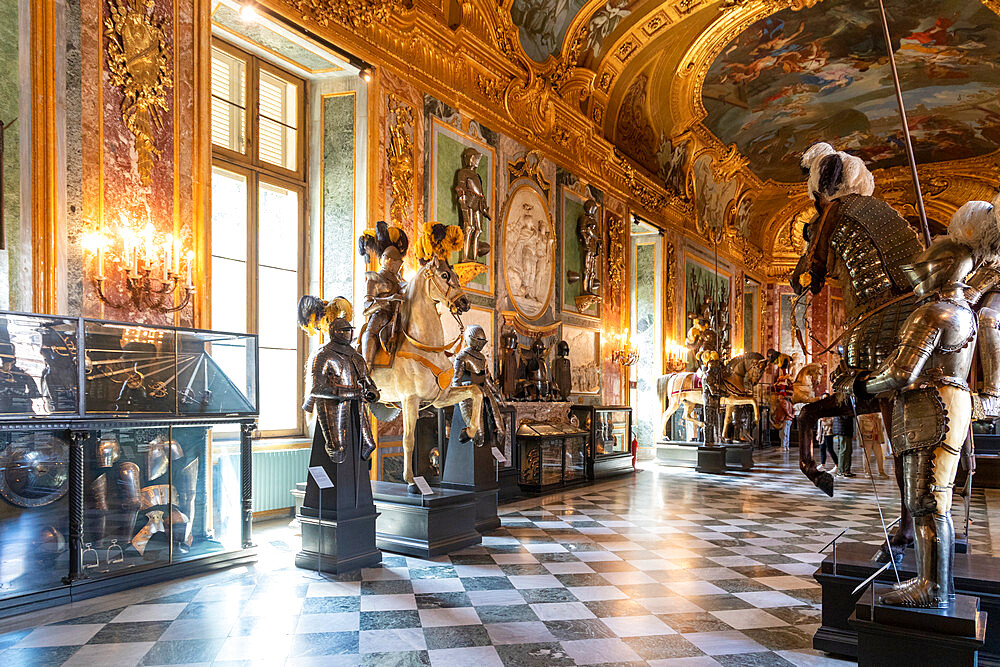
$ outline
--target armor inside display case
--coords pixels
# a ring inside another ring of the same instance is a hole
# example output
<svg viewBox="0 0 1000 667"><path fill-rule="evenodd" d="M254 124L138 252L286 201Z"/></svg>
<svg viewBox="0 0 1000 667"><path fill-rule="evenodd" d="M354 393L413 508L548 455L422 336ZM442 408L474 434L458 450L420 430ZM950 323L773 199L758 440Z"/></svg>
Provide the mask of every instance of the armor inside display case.
<svg viewBox="0 0 1000 667"><path fill-rule="evenodd" d="M67 539L69 530L68 489L69 467L69 443L62 431L37 431L26 433L0 433L0 598L59 586L68 570L69 554Z"/></svg>
<svg viewBox="0 0 1000 667"><path fill-rule="evenodd" d="M533 491L540 491L586 479L586 467L587 433L565 423L523 421L517 430L518 446L520 457L520 476L519 483L524 490Z"/></svg>
<svg viewBox="0 0 1000 667"><path fill-rule="evenodd" d="M222 563L250 562L252 507L249 440L258 414L257 336L177 328L0 312L0 616L68 598L74 599L171 577L168 566L184 561L203 561L184 570L185 574Z"/></svg>

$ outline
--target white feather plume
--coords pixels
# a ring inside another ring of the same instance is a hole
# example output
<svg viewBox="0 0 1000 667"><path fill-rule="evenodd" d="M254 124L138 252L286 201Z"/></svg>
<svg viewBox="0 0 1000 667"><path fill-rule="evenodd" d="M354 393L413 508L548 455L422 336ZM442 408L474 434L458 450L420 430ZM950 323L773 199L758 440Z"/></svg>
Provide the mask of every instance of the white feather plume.
<svg viewBox="0 0 1000 667"><path fill-rule="evenodd" d="M976 258L983 259L1000 254L1000 228L997 207L1000 203L1000 195L992 204L984 201L969 201L959 208L953 216L948 227L948 235L954 241L970 247Z"/></svg>
<svg viewBox="0 0 1000 667"><path fill-rule="evenodd" d="M874 191L874 178L862 159L841 151L837 151L828 143L820 142L810 146L803 155L801 163L803 168L808 168L809 174L808 185L810 193L814 196L819 190L820 167L824 158L836 154L842 159L843 171L842 183L830 198L837 199L852 194L871 196Z"/></svg>

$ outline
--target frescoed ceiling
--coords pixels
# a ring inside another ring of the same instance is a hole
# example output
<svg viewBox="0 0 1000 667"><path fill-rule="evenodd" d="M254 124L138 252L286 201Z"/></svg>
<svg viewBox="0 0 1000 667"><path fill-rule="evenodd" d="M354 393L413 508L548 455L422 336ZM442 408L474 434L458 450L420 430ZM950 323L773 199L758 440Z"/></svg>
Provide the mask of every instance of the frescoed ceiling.
<svg viewBox="0 0 1000 667"><path fill-rule="evenodd" d="M703 221L694 174L696 163L727 200L711 204L736 249L754 246L767 258L786 261L796 249L786 248L789 225L810 206L798 162L802 152L814 141L825 140L864 158L875 172L879 194L912 219L915 215L900 126L876 0L506 0L523 49L541 77L550 80L554 90L579 108L631 163L663 183L673 199L668 208L692 229ZM941 225L966 199L991 199L1000 181L1000 0L885 0L928 212L934 222ZM555 20L536 21L542 12Z"/></svg>
<svg viewBox="0 0 1000 667"><path fill-rule="evenodd" d="M905 165L903 139L885 47L877 0L853 0L849 2L826 2L802 11L783 10L753 24L728 45L710 68L702 92L707 128L725 143L735 143L761 180L794 182L802 180L796 161L811 143L837 137L838 147L865 159L872 169ZM895 56L908 111L910 130L919 164L974 157L994 151L1000 141L1000 70L995 59L1000 50L1000 18L980 4L966 0L886 0L886 10L896 37Z"/></svg>

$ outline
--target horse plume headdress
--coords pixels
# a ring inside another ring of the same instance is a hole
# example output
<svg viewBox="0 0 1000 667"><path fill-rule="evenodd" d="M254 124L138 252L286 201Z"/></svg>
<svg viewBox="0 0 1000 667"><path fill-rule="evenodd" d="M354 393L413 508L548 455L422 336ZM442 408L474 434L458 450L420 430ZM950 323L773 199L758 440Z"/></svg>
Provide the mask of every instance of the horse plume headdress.
<svg viewBox="0 0 1000 667"><path fill-rule="evenodd" d="M978 261L994 258L1000 253L1000 212L997 208L1000 204L1000 195L997 195L992 204L984 201L969 201L957 210L948 225L948 236L954 241L970 248Z"/></svg>
<svg viewBox="0 0 1000 667"><path fill-rule="evenodd" d="M385 250L390 247L395 247L400 251L400 255L405 255L409 246L409 240L404 230L398 226L390 225L384 221L377 221L374 230L370 229L365 230L358 238L358 244L359 254L366 257L367 262L375 258L380 258Z"/></svg>
<svg viewBox="0 0 1000 667"><path fill-rule="evenodd" d="M862 159L844 152L835 150L829 143L819 142L809 147L802 156L801 167L808 175L809 194L815 198L817 194L822 194L831 199L837 199L852 194L871 196L874 191L874 178Z"/></svg>
<svg viewBox="0 0 1000 667"><path fill-rule="evenodd" d="M350 301L343 297L337 297L328 302L315 296L305 295L298 302L298 325L310 336L325 331L334 320L341 318L350 321L353 317L353 307Z"/></svg>
<svg viewBox="0 0 1000 667"><path fill-rule="evenodd" d="M435 222L428 222L424 227L423 231L416 240L415 254L422 265L434 258L447 261L449 255L463 248L464 240L464 232L461 226L455 225L446 225Z"/></svg>

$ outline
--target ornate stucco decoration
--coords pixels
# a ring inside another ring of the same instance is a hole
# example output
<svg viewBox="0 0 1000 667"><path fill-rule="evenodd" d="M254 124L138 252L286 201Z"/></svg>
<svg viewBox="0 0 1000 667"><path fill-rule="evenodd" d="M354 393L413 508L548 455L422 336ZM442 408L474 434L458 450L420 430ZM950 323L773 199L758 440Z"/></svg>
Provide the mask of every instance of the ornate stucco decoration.
<svg viewBox="0 0 1000 667"><path fill-rule="evenodd" d="M652 212L660 212L670 204L671 200L664 192L656 192L641 181L638 171L633 167L625 156L616 148L614 154L623 172L627 186L631 194L643 207Z"/></svg>
<svg viewBox="0 0 1000 667"><path fill-rule="evenodd" d="M666 240L664 244L664 267L666 287L664 301L664 309L667 319L669 332L673 322L674 316L675 294L677 288L676 263L676 248L675 243L671 240Z"/></svg>
<svg viewBox="0 0 1000 667"><path fill-rule="evenodd" d="M620 215L609 214L607 227L608 232L608 264L609 284L615 294L619 294L624 284L624 274L625 270L624 257L624 242L625 228L623 219Z"/></svg>
<svg viewBox="0 0 1000 667"><path fill-rule="evenodd" d="M398 10L404 6L404 2L400 0L293 0L299 11L308 11L323 25L334 22L355 28L368 26L375 22L385 20L390 12Z"/></svg>
<svg viewBox="0 0 1000 667"><path fill-rule="evenodd" d="M390 183L391 203L389 213L392 224L402 227L409 216L413 193L414 164L413 149L413 107L392 94L388 94L387 101L389 116L389 136L386 148L386 153Z"/></svg>
<svg viewBox="0 0 1000 667"><path fill-rule="evenodd" d="M152 14L154 5L152 0L108 0L109 15L105 20L105 34L107 38L107 58L110 83L120 89L123 96L121 107L123 121L135 139L135 147L138 154L138 170L141 184L145 185L150 182L153 163L162 151L156 147L153 133L161 126L160 113L168 110L166 89L173 84L169 65L171 53L161 21L157 21Z"/></svg>
<svg viewBox="0 0 1000 667"><path fill-rule="evenodd" d="M541 154L536 150L531 150L524 155L508 162L507 168L508 180L511 184L519 178L527 178L536 183L545 195L546 201L550 200L552 187L551 183L544 174L541 167Z"/></svg>

